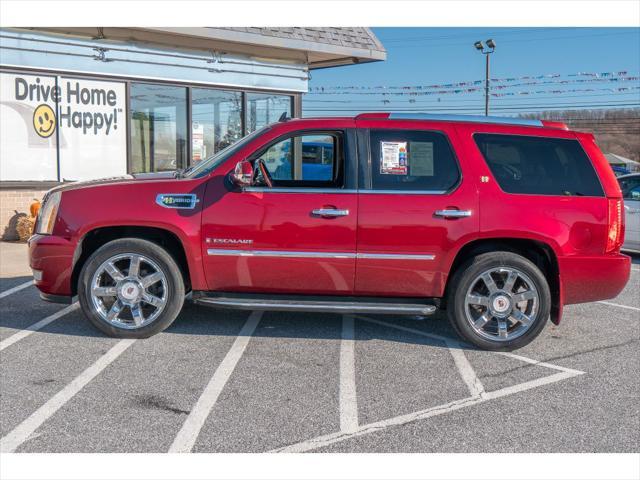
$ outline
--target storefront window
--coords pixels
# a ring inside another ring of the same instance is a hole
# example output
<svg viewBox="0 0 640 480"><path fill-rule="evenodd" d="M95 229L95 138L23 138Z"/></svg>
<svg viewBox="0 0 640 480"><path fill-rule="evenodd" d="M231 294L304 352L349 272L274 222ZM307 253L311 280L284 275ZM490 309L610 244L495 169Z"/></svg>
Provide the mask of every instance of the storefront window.
<svg viewBox="0 0 640 480"><path fill-rule="evenodd" d="M276 122L284 112L287 116L291 116L291 96L282 95L251 93L247 93L247 129L249 133L271 123Z"/></svg>
<svg viewBox="0 0 640 480"><path fill-rule="evenodd" d="M154 171L173 170L186 167L187 151L187 91L186 87L132 83L130 97L131 164L133 173Z"/></svg>
<svg viewBox="0 0 640 480"><path fill-rule="evenodd" d="M192 137L191 141L192 149L192 164L195 164L234 143L242 137L242 94L238 92L222 91L213 89L193 88L191 93L192 103Z"/></svg>

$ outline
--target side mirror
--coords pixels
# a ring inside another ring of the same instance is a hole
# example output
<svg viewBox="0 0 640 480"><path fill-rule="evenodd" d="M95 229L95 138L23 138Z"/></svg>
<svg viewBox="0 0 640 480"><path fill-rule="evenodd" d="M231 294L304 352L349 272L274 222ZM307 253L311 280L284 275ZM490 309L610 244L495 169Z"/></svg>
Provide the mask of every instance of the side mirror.
<svg viewBox="0 0 640 480"><path fill-rule="evenodd" d="M254 172L253 165L248 161L244 160L239 162L238 162L233 173L231 175L231 179L234 185L240 187L244 187L249 186L253 184Z"/></svg>

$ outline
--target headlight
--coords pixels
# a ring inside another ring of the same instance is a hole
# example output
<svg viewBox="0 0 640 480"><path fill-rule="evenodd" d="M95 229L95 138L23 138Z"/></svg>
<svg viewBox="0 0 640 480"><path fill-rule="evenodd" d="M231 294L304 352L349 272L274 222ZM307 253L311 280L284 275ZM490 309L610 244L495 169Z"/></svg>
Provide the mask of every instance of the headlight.
<svg viewBox="0 0 640 480"><path fill-rule="evenodd" d="M39 212L35 229L35 233L40 234L46 234L50 235L53 231L54 225L56 220L61 197L61 192L58 191L46 196L46 198L42 207Z"/></svg>

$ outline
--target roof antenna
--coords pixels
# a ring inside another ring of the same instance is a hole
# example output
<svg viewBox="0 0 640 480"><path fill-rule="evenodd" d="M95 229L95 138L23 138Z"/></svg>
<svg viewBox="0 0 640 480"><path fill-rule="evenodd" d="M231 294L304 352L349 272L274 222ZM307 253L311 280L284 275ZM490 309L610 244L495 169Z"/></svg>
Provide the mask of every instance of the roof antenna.
<svg viewBox="0 0 640 480"><path fill-rule="evenodd" d="M279 118L278 122L285 122L291 119L287 116L287 112L286 111L282 113L282 114Z"/></svg>

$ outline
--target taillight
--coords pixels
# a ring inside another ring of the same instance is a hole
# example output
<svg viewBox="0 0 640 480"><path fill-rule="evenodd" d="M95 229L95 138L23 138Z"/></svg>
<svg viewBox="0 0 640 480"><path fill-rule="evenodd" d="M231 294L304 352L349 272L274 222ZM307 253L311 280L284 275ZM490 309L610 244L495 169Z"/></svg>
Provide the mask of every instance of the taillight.
<svg viewBox="0 0 640 480"><path fill-rule="evenodd" d="M608 226L607 239L605 253L610 253L618 251L623 243L624 237L623 201L620 199L608 199Z"/></svg>

